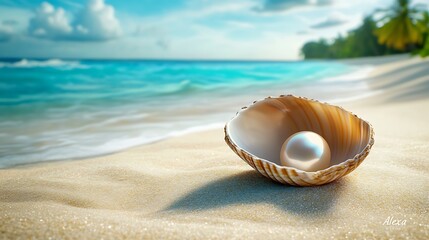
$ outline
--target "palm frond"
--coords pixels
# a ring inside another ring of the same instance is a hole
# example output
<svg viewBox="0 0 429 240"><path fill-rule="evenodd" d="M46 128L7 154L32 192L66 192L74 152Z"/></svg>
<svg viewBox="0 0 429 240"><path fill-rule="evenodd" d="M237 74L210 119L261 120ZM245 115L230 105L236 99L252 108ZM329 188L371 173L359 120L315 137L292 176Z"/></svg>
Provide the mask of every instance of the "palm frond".
<svg viewBox="0 0 429 240"><path fill-rule="evenodd" d="M421 23L422 15L422 11L416 6L411 7L408 0L397 0L394 6L390 7L390 11L384 11L386 14L376 22L382 24L381 27L374 31L374 33L378 38L379 43L400 50L404 50L408 45L417 44L421 44L423 40L423 27L424 23Z"/></svg>

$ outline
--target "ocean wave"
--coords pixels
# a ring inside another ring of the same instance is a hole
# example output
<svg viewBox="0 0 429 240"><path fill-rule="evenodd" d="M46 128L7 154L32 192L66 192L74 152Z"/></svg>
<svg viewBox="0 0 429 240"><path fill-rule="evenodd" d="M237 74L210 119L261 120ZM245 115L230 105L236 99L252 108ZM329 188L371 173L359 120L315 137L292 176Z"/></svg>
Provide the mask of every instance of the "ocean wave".
<svg viewBox="0 0 429 240"><path fill-rule="evenodd" d="M151 143L170 138L197 132L223 128L224 122L215 122L185 127L180 130L173 128L169 131L149 137L146 137L144 133L139 134L133 137L128 136L120 137L105 138L97 144L89 143L95 136L88 137L82 136L75 138L81 141L90 141L85 144L76 144L68 135L61 133L55 134L51 136L45 136L41 141L47 141L53 138L57 140L57 145L35 146L28 146L28 139L16 139L17 141L9 145L0 145L0 169L25 164L29 164L39 162L80 159L84 158L100 156L114 153L128 148ZM8 152L12 148L16 148L22 151L18 154L1 154ZM103 135L98 136L103 138Z"/></svg>
<svg viewBox="0 0 429 240"><path fill-rule="evenodd" d="M0 61L0 101L0 114L6 116L0 120L0 168L21 164L49 160L73 159L112 153L126 148L212 127L221 129L224 122L232 116L236 110L234 106L242 106L249 101L267 96L288 93L299 95L313 94L318 100L320 96L330 96L342 87L353 90L361 86L359 81L336 82L319 84L319 79L341 74L350 68L339 64L318 66L313 63L274 64L268 63L261 64L199 63L186 63L118 61L68 61L53 59L41 61L23 59L18 61ZM352 96L346 92L340 96ZM299 68L299 64L310 65ZM313 66L315 70L309 71Z"/></svg>
<svg viewBox="0 0 429 240"><path fill-rule="evenodd" d="M213 85L196 83L186 79L175 83L171 83L160 85L154 84L143 87L137 88L130 88L124 89L120 92L108 93L108 95L112 97L124 95L137 95L149 97L157 96L178 95L184 95L189 94L193 92L208 91L213 90L224 87L224 85Z"/></svg>
<svg viewBox="0 0 429 240"><path fill-rule="evenodd" d="M157 95L161 95L185 93L189 92L193 90L197 90L195 89L199 87L195 84L194 84L189 80L183 80L177 83L167 84L161 87L158 86L150 89L152 93L153 93Z"/></svg>
<svg viewBox="0 0 429 240"><path fill-rule="evenodd" d="M68 67L73 68L82 66L79 61L66 61L59 59L37 60L29 60L24 58L16 62L0 62L0 68L24 68L45 67Z"/></svg>
<svg viewBox="0 0 429 240"><path fill-rule="evenodd" d="M150 96L152 94L157 96L170 95L184 95L192 93L203 92L223 91L224 90L231 91L234 89L239 89L241 90L249 88L260 88L264 86L268 86L272 85L276 83L275 81L260 81L262 82L254 81L239 81L232 83L219 83L215 84L208 82L206 84L199 82L194 82L186 79L176 83L166 84L161 87L157 86L142 90L143 92L147 92ZM139 90L132 89L134 92Z"/></svg>

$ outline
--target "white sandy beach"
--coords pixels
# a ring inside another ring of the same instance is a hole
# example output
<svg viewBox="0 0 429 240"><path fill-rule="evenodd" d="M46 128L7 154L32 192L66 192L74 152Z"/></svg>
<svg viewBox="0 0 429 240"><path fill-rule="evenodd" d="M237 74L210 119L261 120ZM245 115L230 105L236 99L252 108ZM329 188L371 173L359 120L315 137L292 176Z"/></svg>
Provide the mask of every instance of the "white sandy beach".
<svg viewBox="0 0 429 240"><path fill-rule="evenodd" d="M36 164L0 170L0 239L52 238L97 239L103 238L114 239L281 239L374 238L387 239L392 238L429 239L429 60L402 57L387 60L383 58L374 58L367 60L376 65L369 78L362 79L379 94L366 98L339 104L372 124L376 133L375 144L366 160L352 173L333 183L318 187L293 187L279 184L261 176L231 151L223 141L223 128L178 137L159 142L130 149L119 153L90 159Z"/></svg>

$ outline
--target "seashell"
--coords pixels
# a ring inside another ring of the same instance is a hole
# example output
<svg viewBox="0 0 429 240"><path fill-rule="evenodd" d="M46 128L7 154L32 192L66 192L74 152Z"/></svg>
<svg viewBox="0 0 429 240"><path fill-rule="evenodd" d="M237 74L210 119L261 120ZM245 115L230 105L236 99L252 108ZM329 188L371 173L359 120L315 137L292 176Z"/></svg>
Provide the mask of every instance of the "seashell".
<svg viewBox="0 0 429 240"><path fill-rule="evenodd" d="M282 95L278 97L268 97L263 100L254 102L251 106L242 108L233 119L226 123L224 130L225 134L225 141L234 152L258 172L264 176L280 183L298 186L310 186L326 184L342 177L356 169L369 153L374 142L374 132L372 126L364 120L340 107L310 99L288 95ZM301 131L312 131L323 137L329 144L331 151L331 160L330 167L314 172L307 172L291 167L281 166L279 154L283 143L291 135Z"/></svg>

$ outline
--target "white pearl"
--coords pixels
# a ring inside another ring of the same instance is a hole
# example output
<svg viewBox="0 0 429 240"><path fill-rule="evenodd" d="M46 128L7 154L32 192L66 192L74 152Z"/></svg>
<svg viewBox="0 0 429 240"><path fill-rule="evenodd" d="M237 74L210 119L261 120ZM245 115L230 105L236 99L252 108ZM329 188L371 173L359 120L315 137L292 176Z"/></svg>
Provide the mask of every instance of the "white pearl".
<svg viewBox="0 0 429 240"><path fill-rule="evenodd" d="M331 152L328 144L325 139L316 133L309 131L303 131L294 134L287 139L282 146L280 156L281 164L285 166L292 167L305 171L312 172L324 169L330 167Z"/></svg>

